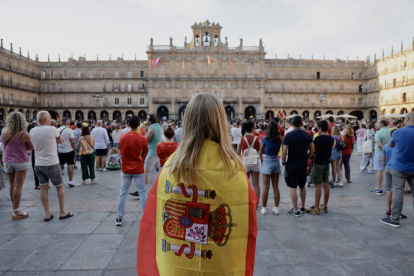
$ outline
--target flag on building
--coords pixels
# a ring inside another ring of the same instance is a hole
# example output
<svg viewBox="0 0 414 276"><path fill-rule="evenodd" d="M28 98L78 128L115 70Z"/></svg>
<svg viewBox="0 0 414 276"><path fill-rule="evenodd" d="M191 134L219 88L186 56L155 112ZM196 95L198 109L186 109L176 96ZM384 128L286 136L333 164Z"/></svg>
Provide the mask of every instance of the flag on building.
<svg viewBox="0 0 414 276"><path fill-rule="evenodd" d="M165 164L167 168L161 170L148 195L144 213L141 222L137 248L137 269L138 275L165 275L178 276L211 275L219 276L232 275L253 276L257 231L256 208L257 199L244 170L240 170L235 176L228 180L223 178L223 162L217 153L219 146L216 142L205 139L197 159L197 168L204 174L196 176L192 184L177 182L175 172L168 176L168 164L172 158L171 156Z"/></svg>
<svg viewBox="0 0 414 276"><path fill-rule="evenodd" d="M156 58L158 59L153 59L152 61L152 65L159 65L160 63L160 58Z"/></svg>
<svg viewBox="0 0 414 276"><path fill-rule="evenodd" d="M183 66L182 67L184 71L185 68L185 61L183 57Z"/></svg>
<svg viewBox="0 0 414 276"><path fill-rule="evenodd" d="M207 56L208 65L210 65L210 61L211 63L209 55L209 53Z"/></svg>
<svg viewBox="0 0 414 276"><path fill-rule="evenodd" d="M232 69L231 58L229 58L229 68Z"/></svg>
<svg viewBox="0 0 414 276"><path fill-rule="evenodd" d="M252 58L252 63L251 66L252 64L252 69L254 69L254 60Z"/></svg>
<svg viewBox="0 0 414 276"><path fill-rule="evenodd" d="M284 120L285 118L286 120L285 114L282 109L281 111L280 109L280 113Z"/></svg>

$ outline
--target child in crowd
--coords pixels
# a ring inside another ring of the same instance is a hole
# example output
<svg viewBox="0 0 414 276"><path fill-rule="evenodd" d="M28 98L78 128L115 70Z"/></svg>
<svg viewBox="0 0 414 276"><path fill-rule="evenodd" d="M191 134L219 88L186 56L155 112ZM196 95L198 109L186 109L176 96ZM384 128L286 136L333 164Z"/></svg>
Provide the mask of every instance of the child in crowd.
<svg viewBox="0 0 414 276"><path fill-rule="evenodd" d="M175 152L179 145L178 143L174 142L173 138L175 134L174 130L172 126L173 125L168 125L164 132L165 141L162 142L157 145L157 155L158 155L161 167L163 167L168 158L169 157Z"/></svg>
<svg viewBox="0 0 414 276"><path fill-rule="evenodd" d="M117 170L121 169L121 157L117 148L113 147L110 151L110 155L108 159L107 169L110 170Z"/></svg>

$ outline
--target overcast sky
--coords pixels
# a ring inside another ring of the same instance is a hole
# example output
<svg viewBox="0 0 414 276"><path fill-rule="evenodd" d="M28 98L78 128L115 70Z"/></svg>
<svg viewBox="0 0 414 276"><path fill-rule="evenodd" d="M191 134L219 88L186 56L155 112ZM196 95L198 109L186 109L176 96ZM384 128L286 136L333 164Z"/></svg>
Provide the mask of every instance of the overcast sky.
<svg viewBox="0 0 414 276"><path fill-rule="evenodd" d="M152 36L156 45L169 45L169 37L173 38L174 45L182 46L186 35L189 42L192 36L191 27L195 22L203 22L207 19L211 22L219 22L222 27L222 42L227 35L230 47L239 46L239 39L243 37L245 46L257 46L261 37L267 54L266 58L273 58L276 53L279 58L286 58L288 54L294 58L310 58L313 53L315 59L322 59L324 54L328 60L336 56L341 59L348 57L353 60L357 55L360 61L376 53L379 59L383 48L386 55L390 53L392 44L397 52L403 40L405 49L410 46L414 35L414 0L272 0L239 1L231 0L75 0L0 0L0 36L3 40L5 48L9 49L12 42L16 53L21 46L25 56L29 50L32 58L38 53L40 61L46 61L49 53L52 61L58 60L58 53L65 62L73 54L75 59L85 54L87 59L95 59L98 53L100 59L108 59L110 53L113 59L122 55L127 59L146 59L146 50Z"/></svg>

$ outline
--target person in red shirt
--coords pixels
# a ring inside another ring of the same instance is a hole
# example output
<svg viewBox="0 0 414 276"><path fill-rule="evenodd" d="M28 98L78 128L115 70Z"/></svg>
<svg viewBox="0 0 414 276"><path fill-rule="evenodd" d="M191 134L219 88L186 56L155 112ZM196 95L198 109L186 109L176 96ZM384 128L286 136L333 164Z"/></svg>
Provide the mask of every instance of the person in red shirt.
<svg viewBox="0 0 414 276"><path fill-rule="evenodd" d="M312 124L308 124L306 127L306 130L305 130L313 139L314 134L312 130Z"/></svg>
<svg viewBox="0 0 414 276"><path fill-rule="evenodd" d="M119 146L120 147L122 163L121 168L121 189L118 201L117 212L117 216L115 222L116 226L122 226L122 222L125 212L126 199L132 179L134 179L140 198L140 202L143 213L144 211L147 199L145 183L145 176L144 165L145 159L148 153L148 144L147 139L138 132L138 128L140 124L140 118L135 115L130 118L130 131L122 135L120 139Z"/></svg>
<svg viewBox="0 0 414 276"><path fill-rule="evenodd" d="M283 137L285 136L285 131L283 127L279 125L281 124L279 124L280 120L279 117L276 117L272 120L276 121L280 135Z"/></svg>
<svg viewBox="0 0 414 276"><path fill-rule="evenodd" d="M351 183L350 176L350 160L353 149L353 145L355 141L353 128L349 127L344 128L344 134L343 138L347 145L345 150L342 150L342 156L341 169L343 164L345 168L345 176L347 180L347 183Z"/></svg>
<svg viewBox="0 0 414 276"><path fill-rule="evenodd" d="M164 135L167 141L163 142L162 142L157 145L157 153L160 163L161 167L163 167L168 158L175 152L179 145L179 143L174 142L173 138L175 134L173 127L169 124L166 129L164 131Z"/></svg>
<svg viewBox="0 0 414 276"><path fill-rule="evenodd" d="M267 124L263 123L262 125L261 123L261 130L258 134L260 139L261 142L263 138L263 137L267 135L266 134Z"/></svg>
<svg viewBox="0 0 414 276"><path fill-rule="evenodd" d="M328 119L329 123L328 124L328 131L329 135L333 135L331 133L332 127L336 125L334 121L334 119L331 115Z"/></svg>

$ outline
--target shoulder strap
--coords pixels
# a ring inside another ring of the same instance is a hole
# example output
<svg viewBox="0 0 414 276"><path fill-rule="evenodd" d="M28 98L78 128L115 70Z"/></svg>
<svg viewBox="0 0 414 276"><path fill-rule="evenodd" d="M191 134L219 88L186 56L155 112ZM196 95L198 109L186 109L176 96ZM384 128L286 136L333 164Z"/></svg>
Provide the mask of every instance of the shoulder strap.
<svg viewBox="0 0 414 276"><path fill-rule="evenodd" d="M23 131L19 138L19 141L24 134L24 131Z"/></svg>
<svg viewBox="0 0 414 276"><path fill-rule="evenodd" d="M84 138L92 148L93 150L94 148L95 147L91 145L91 144L85 136Z"/></svg>
<svg viewBox="0 0 414 276"><path fill-rule="evenodd" d="M254 137L251 147L253 147L258 136L254 136Z"/></svg>
<svg viewBox="0 0 414 276"><path fill-rule="evenodd" d="M8 143L14 136L14 135L18 134L16 133L14 134L7 140L5 145L4 146L4 150L8 144Z"/></svg>
<svg viewBox="0 0 414 276"><path fill-rule="evenodd" d="M61 135L64 130L68 128L66 126L65 128L61 130L59 134Z"/></svg>
<svg viewBox="0 0 414 276"><path fill-rule="evenodd" d="M244 139L249 149L251 147L245 135L244 138Z"/></svg>

